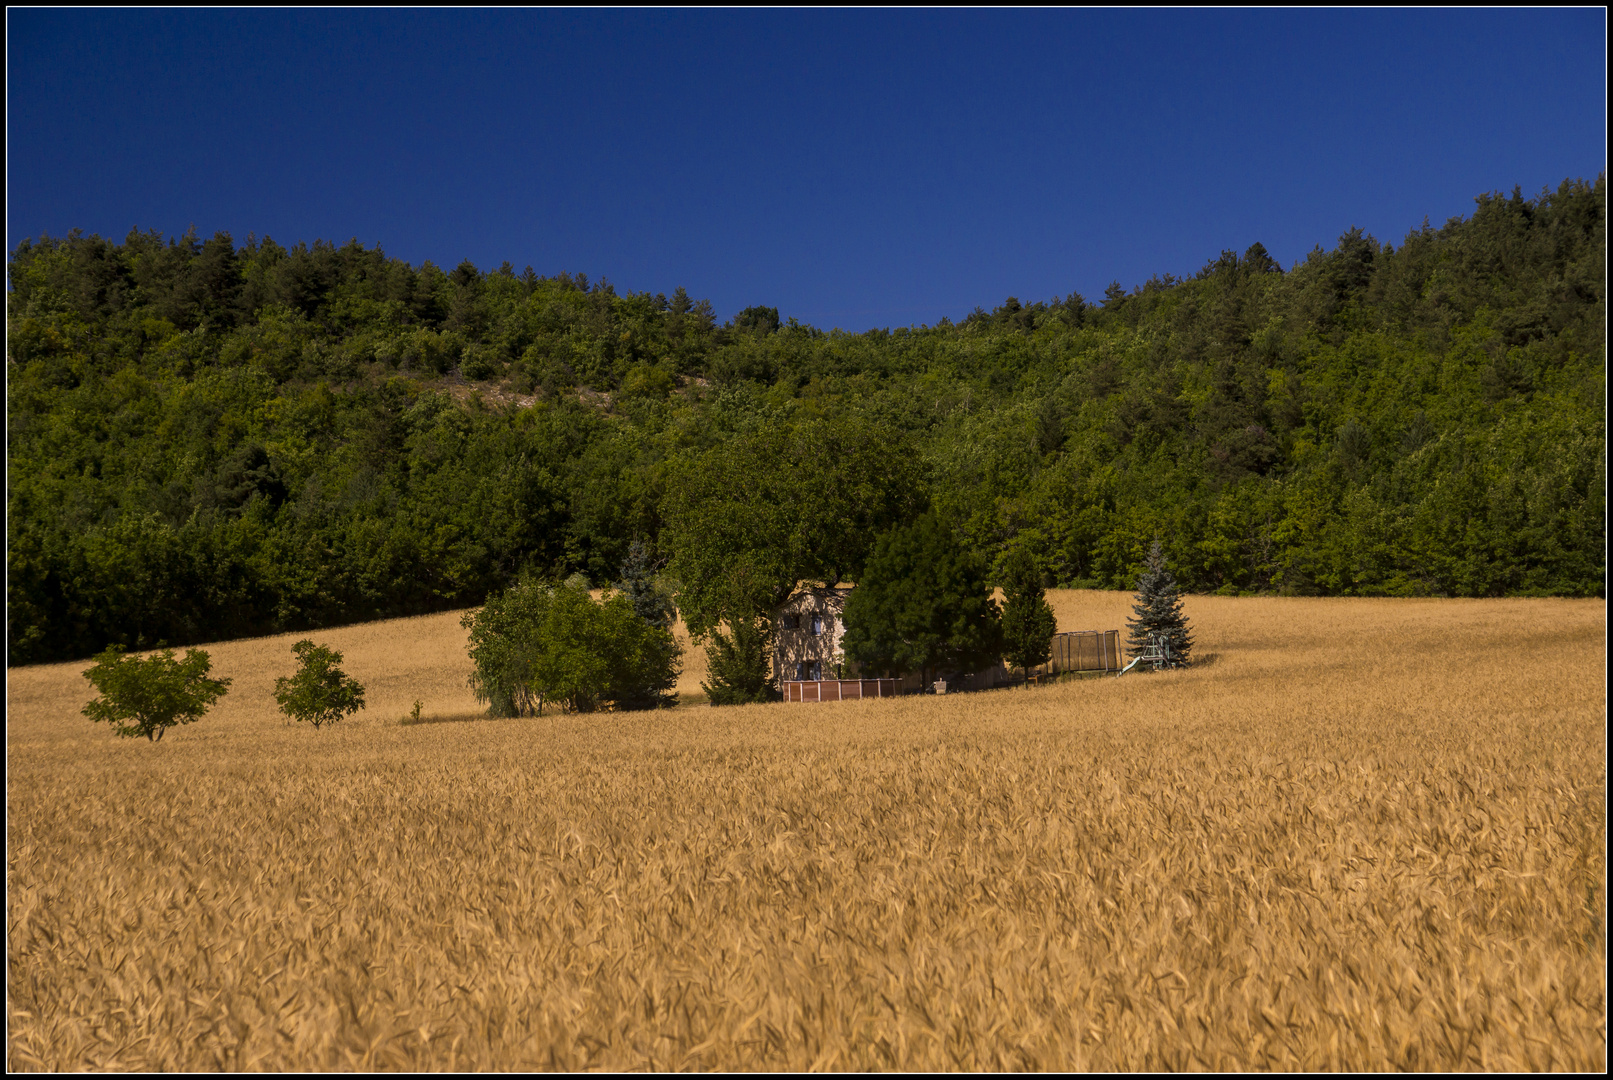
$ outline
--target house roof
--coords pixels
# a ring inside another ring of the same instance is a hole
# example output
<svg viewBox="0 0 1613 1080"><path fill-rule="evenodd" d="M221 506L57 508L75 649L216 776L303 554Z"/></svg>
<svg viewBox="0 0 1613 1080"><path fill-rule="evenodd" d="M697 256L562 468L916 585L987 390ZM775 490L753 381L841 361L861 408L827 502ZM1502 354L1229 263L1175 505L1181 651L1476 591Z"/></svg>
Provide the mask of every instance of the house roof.
<svg viewBox="0 0 1613 1080"><path fill-rule="evenodd" d="M835 606L842 604L853 587L849 585L840 585L832 587L806 587L800 588L778 606L777 611L789 607L809 598L826 601Z"/></svg>

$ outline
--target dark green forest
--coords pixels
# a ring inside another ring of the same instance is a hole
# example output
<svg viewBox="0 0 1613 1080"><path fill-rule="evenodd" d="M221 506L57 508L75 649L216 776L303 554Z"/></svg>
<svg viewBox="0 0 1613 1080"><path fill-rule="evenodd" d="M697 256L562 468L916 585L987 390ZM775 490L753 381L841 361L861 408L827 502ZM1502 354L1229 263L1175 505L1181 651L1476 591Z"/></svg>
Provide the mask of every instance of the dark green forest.
<svg viewBox="0 0 1613 1080"><path fill-rule="evenodd" d="M1194 592L1396 596L1605 595L1605 176L1540 194L1481 195L1471 216L1411 231L1397 247L1354 230L1285 270L1258 244L1212 257L1195 276L1037 302L1015 300L931 327L825 332L754 306L724 324L685 292L625 295L584 275L412 266L374 248L132 233L120 243L80 234L22 242L10 255L7 319L8 503L8 664L87 657L113 643L144 647L307 629L476 604L518 578L614 580L635 538L660 550L704 623L765 602L778 580L856 578L879 532L933 510L997 569L1027 551L1049 585L1131 588L1157 535L1180 586ZM721 582L700 576L706 532L751 554L711 563Z"/></svg>

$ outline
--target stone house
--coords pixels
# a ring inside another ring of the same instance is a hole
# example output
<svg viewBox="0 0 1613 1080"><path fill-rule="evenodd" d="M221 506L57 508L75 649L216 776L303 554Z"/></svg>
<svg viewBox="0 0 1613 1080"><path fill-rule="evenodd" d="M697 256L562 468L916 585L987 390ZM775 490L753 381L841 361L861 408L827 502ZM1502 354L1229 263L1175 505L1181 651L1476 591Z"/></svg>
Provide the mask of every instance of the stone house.
<svg viewBox="0 0 1613 1080"><path fill-rule="evenodd" d="M851 585L832 588L808 588L798 591L774 611L775 634L773 672L774 682L837 679L848 675L840 642L844 633L843 608Z"/></svg>
<svg viewBox="0 0 1613 1080"><path fill-rule="evenodd" d="M803 588L773 611L775 633L773 675L775 684L783 691L785 682L812 682L860 678L857 666L846 660L841 645L845 629L843 614L845 601L853 586L842 585L832 588ZM954 688L986 688L1007 684L1011 677L1000 662L982 671L954 677ZM897 680L900 692L914 692L924 687L919 673L913 672Z"/></svg>

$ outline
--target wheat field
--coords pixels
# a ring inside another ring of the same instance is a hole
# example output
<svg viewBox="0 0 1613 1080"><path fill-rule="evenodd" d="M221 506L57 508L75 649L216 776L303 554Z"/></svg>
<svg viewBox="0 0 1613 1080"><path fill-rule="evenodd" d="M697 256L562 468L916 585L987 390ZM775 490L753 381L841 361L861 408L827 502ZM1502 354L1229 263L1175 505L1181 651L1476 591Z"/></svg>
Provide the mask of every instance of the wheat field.
<svg viewBox="0 0 1613 1080"><path fill-rule="evenodd" d="M308 634L346 654L345 669L369 686L369 710L322 732L284 723L269 694L299 635L212 645L214 671L236 681L212 714L156 743L118 739L77 714L91 695L78 663L11 670L8 685L8 1067L14 1069L1603 1069L1606 1059L1605 603L1546 599L1455 601L1188 597L1201 664L1189 670L955 696L503 720L477 719L457 613ZM1119 593L1050 593L1062 629L1121 629L1131 599ZM698 694L698 651L679 689ZM430 723L400 724L416 699Z"/></svg>

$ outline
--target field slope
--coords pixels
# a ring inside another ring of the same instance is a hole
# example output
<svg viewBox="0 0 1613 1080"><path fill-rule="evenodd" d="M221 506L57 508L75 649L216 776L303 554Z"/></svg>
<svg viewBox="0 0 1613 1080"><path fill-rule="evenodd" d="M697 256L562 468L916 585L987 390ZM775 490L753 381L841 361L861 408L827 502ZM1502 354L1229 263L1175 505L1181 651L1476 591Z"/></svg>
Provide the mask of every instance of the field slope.
<svg viewBox="0 0 1613 1080"><path fill-rule="evenodd" d="M215 713L158 744L118 740L77 714L89 694L79 664L12 669L8 690L8 1067L12 1069L674 1068L1603 1069L1606 1055L1605 605L1602 601L1192 598L1187 603L1205 663L1193 670L952 697L476 721L457 616L432 616L317 633L371 689L369 711L322 733L283 724L267 695L297 636L213 645L215 670L237 681ZM1068 591L1052 596L1063 629L1121 628L1129 597ZM400 725L414 699L447 723Z"/></svg>

